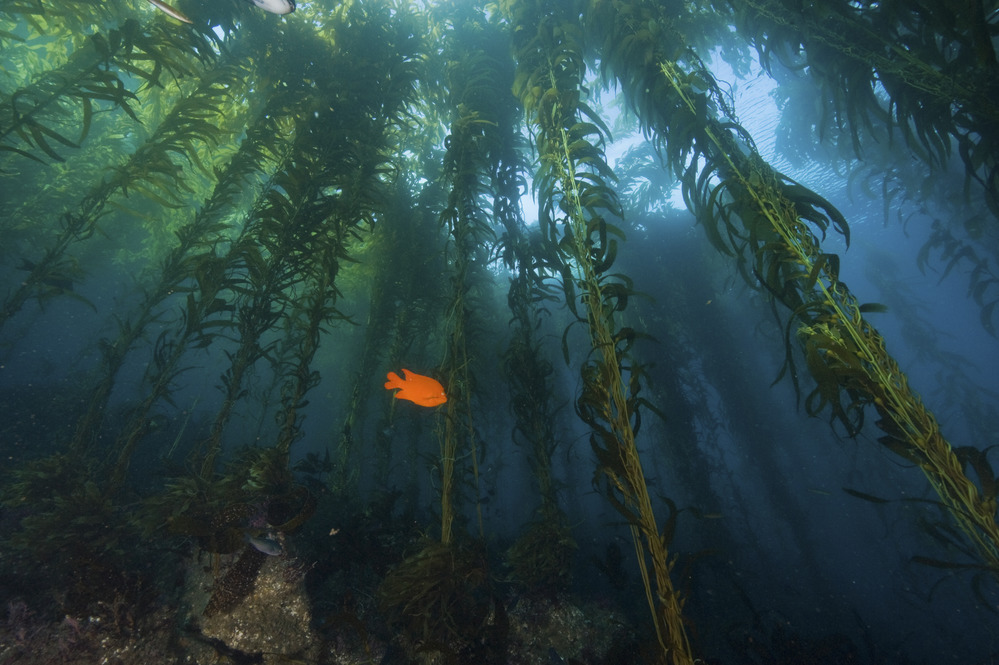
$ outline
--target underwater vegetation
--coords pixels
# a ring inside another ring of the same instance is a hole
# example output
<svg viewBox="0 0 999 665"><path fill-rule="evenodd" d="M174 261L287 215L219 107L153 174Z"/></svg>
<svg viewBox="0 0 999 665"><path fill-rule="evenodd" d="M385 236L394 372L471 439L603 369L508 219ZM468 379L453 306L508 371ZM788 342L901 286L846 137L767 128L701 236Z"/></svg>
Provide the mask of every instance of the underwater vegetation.
<svg viewBox="0 0 999 665"><path fill-rule="evenodd" d="M2 662L88 662L113 644L201 662L693 663L916 662L961 635L993 621L999 609L999 483L994 466L999 392L992 375L999 301L999 4L767 0L260 1L13 1L0 4L0 438L5 461L0 477L0 589L9 601L0 640ZM982 628L953 657L983 662L998 655ZM740 120L752 104L767 104L770 125Z"/></svg>

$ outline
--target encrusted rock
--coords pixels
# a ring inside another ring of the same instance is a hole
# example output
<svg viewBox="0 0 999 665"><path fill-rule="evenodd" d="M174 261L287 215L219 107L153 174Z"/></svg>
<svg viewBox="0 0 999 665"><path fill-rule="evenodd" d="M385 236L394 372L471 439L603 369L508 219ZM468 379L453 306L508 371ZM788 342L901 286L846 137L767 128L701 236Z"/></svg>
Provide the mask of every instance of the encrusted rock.
<svg viewBox="0 0 999 665"><path fill-rule="evenodd" d="M262 655L264 662L285 662L290 657L313 662L318 654L319 642L311 627L311 615L300 562L287 556L263 557L263 561L249 554L260 564L250 591L231 607L215 604L212 611L195 618L206 640L246 654ZM211 585L211 572L203 574L209 579L201 581L206 585ZM240 558L229 570L240 570ZM197 612L199 606L196 602L192 604L192 611ZM219 583L226 579L228 572L219 577ZM202 600L201 607L207 606Z"/></svg>

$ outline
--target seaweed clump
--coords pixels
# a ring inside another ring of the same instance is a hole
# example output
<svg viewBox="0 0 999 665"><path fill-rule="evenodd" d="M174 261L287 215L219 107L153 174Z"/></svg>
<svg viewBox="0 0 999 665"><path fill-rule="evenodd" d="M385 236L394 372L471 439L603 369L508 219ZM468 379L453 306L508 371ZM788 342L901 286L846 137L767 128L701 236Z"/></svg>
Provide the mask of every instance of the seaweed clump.
<svg viewBox="0 0 999 665"><path fill-rule="evenodd" d="M506 551L506 564L511 570L512 581L518 586L537 593L554 594L568 589L572 581L572 559L577 546L563 513L556 511L544 515L529 524L514 544Z"/></svg>
<svg viewBox="0 0 999 665"><path fill-rule="evenodd" d="M499 652L505 642L505 611L493 594L483 549L476 545L445 543L428 539L417 553L407 558L387 574L378 590L379 607L390 624L401 627L420 651L438 651L446 655L472 655L468 652L475 647Z"/></svg>
<svg viewBox="0 0 999 665"><path fill-rule="evenodd" d="M267 556L247 542L249 536L283 538L299 529L315 512L317 500L304 486L295 484L286 462L286 455L276 448L248 447L231 462L225 475L211 481L205 481L196 476L175 479L162 494L152 497L145 502L145 525L148 530L164 524L171 535L195 539L199 549L212 556L212 571L216 581L204 613L206 617L231 612L253 591L256 578ZM220 574L222 555L237 555L237 559L224 574Z"/></svg>
<svg viewBox="0 0 999 665"><path fill-rule="evenodd" d="M0 504L8 530L0 551L0 575L9 580L8 591L38 596L40 591L50 590L57 606L52 610L59 614L88 613L96 603L113 601L118 595L140 587L151 556L155 558L129 522L127 515L113 506L87 474L79 471L88 467L74 455L58 453L35 459L10 472L0 487Z"/></svg>

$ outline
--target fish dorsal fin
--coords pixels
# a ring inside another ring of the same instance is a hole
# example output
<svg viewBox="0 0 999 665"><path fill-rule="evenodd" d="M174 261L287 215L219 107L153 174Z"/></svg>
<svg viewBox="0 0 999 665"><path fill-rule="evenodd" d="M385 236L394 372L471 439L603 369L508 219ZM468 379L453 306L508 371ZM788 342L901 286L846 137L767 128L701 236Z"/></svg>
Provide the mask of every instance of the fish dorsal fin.
<svg viewBox="0 0 999 665"><path fill-rule="evenodd" d="M388 381L383 385L387 389L401 388L404 386L404 382L402 378L398 376L395 372L390 371L387 375Z"/></svg>

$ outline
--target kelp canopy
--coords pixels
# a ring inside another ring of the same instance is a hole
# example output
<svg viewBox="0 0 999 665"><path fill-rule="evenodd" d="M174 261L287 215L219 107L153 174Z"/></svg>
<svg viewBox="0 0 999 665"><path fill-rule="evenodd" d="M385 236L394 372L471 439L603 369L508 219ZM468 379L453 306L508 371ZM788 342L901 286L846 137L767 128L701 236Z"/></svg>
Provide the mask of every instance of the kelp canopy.
<svg viewBox="0 0 999 665"><path fill-rule="evenodd" d="M0 583L14 599L51 587L66 617L155 582L143 558L211 556L214 590L194 615L223 616L246 601L272 547L318 564L308 588L314 607L341 608L322 630L345 624L364 636L389 622L409 655L435 652L459 662L506 662L517 598L608 597L626 609L638 632L626 657L647 662L904 662L955 654L965 663L996 656L986 630L999 610L995 375L999 280L995 269L999 216L999 3L748 0L457 0L423 3L388 0L303 3L287 18L264 13L242 0L176 0L189 26L139 0L0 2L0 365L3 522L10 528ZM383 377L404 367L440 381L448 401L430 410L390 399ZM336 570L366 565L370 605L349 608L328 596ZM618 662L606 655L570 654L580 662ZM635 563L622 562L620 544L630 541Z"/></svg>

